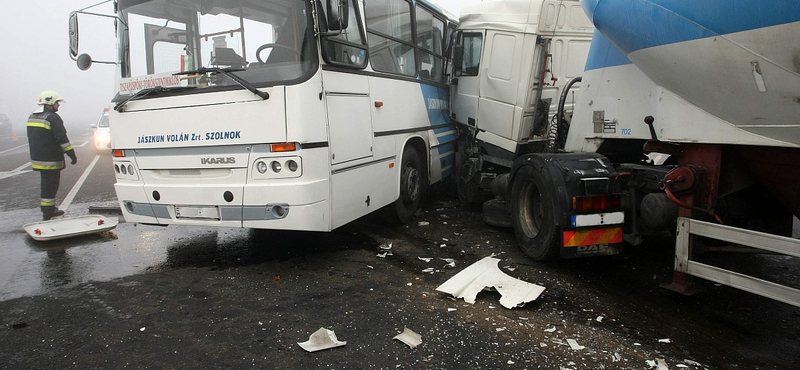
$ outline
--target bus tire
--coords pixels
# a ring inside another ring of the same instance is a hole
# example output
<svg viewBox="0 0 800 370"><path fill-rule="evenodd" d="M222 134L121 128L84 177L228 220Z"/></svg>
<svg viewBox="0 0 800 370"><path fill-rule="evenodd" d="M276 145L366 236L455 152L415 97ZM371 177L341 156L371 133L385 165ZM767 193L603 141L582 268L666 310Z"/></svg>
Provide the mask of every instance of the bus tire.
<svg viewBox="0 0 800 370"><path fill-rule="evenodd" d="M545 182L541 174L532 166L522 166L514 176L511 191L511 210L512 221L517 242L524 253L533 259L539 261L556 260L560 258L560 246L559 229L554 222L554 212L552 200L556 195Z"/></svg>
<svg viewBox="0 0 800 370"><path fill-rule="evenodd" d="M393 221L400 224L404 224L410 222L414 217L419 207L422 195L423 181L424 177L420 160L419 155L413 147L410 146L405 148L402 157L400 169L400 190L398 199L394 203Z"/></svg>

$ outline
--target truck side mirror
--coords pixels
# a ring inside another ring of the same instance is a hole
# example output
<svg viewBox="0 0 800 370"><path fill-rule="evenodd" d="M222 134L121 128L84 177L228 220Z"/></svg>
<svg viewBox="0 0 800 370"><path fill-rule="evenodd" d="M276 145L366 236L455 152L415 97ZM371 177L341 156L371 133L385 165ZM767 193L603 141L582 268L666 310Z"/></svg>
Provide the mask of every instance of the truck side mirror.
<svg viewBox="0 0 800 370"><path fill-rule="evenodd" d="M69 51L70 55L73 59L78 56L79 45L78 28L78 13L72 12L69 17Z"/></svg>
<svg viewBox="0 0 800 370"><path fill-rule="evenodd" d="M328 0L327 3L326 15L328 30L331 31L340 31L348 28L349 22L349 9L348 0Z"/></svg>

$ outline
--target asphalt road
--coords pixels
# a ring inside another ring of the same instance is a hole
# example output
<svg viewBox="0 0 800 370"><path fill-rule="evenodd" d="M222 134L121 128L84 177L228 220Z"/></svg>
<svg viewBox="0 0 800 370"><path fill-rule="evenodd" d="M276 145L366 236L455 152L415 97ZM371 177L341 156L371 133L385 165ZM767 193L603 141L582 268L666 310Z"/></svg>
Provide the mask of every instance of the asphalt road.
<svg viewBox="0 0 800 370"><path fill-rule="evenodd" d="M697 282L703 293L693 297L678 296L658 286L671 280L672 241L669 235L615 257L540 264L529 260L516 248L511 231L485 226L477 209L460 205L445 195L431 197L416 220L405 226L388 226L371 215L329 234L170 226L165 228L121 222L114 231L53 242L35 242L21 228L22 224L38 220L38 174L26 171L27 149L23 138L1 137L0 148L0 369L94 368L206 368L445 369L657 369L659 359L670 369L800 369L800 309L707 282ZM113 175L108 154L95 155L90 132L69 132L80 162L64 170L58 197L70 217L87 214L91 206L114 204ZM497 292L480 292L474 305L436 291L436 287L467 266L493 253L500 260L499 267L509 276L546 287L542 297L517 309L502 308ZM779 256L746 256L748 268L779 280L797 282L800 263ZM322 326L333 331L347 345L310 354L297 345ZM414 349L392 338L406 327L421 335L422 343ZM454 258L456 267L448 269L440 258ZM392 244L391 254L379 258L385 246ZM566 340L571 339L584 348L573 349Z"/></svg>

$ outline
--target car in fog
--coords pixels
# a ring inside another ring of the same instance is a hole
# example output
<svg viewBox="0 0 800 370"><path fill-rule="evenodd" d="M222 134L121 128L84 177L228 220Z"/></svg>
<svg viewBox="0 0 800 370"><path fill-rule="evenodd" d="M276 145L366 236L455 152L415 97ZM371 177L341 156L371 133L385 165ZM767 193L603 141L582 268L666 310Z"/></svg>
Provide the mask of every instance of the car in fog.
<svg viewBox="0 0 800 370"><path fill-rule="evenodd" d="M97 151L106 151L111 149L111 136L109 124L109 118L108 107L103 112L103 113L99 119L97 124L92 124L90 127L94 128L94 141L95 147Z"/></svg>
<svg viewBox="0 0 800 370"><path fill-rule="evenodd" d="M0 113L0 134L10 134L12 131L12 125L11 121L7 115L2 113Z"/></svg>

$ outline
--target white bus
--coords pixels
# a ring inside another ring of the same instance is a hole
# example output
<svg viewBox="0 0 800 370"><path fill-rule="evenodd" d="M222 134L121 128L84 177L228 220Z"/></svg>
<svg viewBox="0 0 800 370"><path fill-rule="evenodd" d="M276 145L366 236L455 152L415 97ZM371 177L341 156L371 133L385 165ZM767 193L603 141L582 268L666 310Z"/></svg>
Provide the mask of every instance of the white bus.
<svg viewBox="0 0 800 370"><path fill-rule="evenodd" d="M457 23L434 4L418 0L116 0L120 87L110 109L116 194L127 222L296 230L329 231L386 206L399 222L412 220L424 190L453 172L455 131L448 116L449 94L446 82L447 42Z"/></svg>

